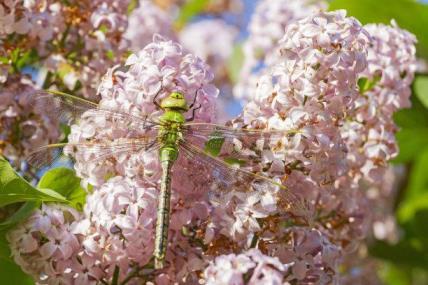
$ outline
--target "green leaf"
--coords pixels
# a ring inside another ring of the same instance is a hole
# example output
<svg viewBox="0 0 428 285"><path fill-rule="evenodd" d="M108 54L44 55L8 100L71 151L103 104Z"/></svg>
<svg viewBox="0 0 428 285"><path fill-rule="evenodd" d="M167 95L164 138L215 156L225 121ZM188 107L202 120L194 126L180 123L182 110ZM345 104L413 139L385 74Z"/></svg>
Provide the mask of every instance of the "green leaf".
<svg viewBox="0 0 428 285"><path fill-rule="evenodd" d="M40 202L36 202L32 201L33 202L27 202L22 205L19 209L18 211L17 211L3 222L1 223L0 224L0 231L8 230L17 224L26 219L31 215L34 210L40 206Z"/></svg>
<svg viewBox="0 0 428 285"><path fill-rule="evenodd" d="M244 60L244 55L242 49L242 44L238 44L234 46L234 48L232 54L229 59L227 63L227 68L228 74L233 83L236 83L240 78L240 73Z"/></svg>
<svg viewBox="0 0 428 285"><path fill-rule="evenodd" d="M428 147L424 152L420 153L417 160L415 162L410 175L408 187L406 193L405 200L415 199L419 199L422 193L424 193L425 189L428 189Z"/></svg>
<svg viewBox="0 0 428 285"><path fill-rule="evenodd" d="M6 232L0 232L0 260L9 261L7 262L12 262L10 249L8 241L6 239Z"/></svg>
<svg viewBox="0 0 428 285"><path fill-rule="evenodd" d="M8 64L9 63L9 59L7 57L1 56L0 57L0 63L3 64Z"/></svg>
<svg viewBox="0 0 428 285"><path fill-rule="evenodd" d="M209 2L211 0L190 0L185 3L180 10L179 15L177 19L175 24L178 29L180 29L189 22L189 21L203 10Z"/></svg>
<svg viewBox="0 0 428 285"><path fill-rule="evenodd" d="M415 215L415 213L419 211L424 209L428 209L428 189L424 189L424 193L419 196L418 195L418 199L409 200L405 200L401 203L397 213L398 219L401 223L406 222L412 219Z"/></svg>
<svg viewBox="0 0 428 285"><path fill-rule="evenodd" d="M60 194L66 198L70 204L72 206L79 210L82 210L86 200L86 191L80 186L81 179L76 176L74 171L71 169L63 167L58 167L60 168L55 168L48 171L43 175L38 184L38 188L43 189L49 189L54 191Z"/></svg>
<svg viewBox="0 0 428 285"><path fill-rule="evenodd" d="M420 219L420 215L427 214L423 211L428 211L428 177L427 173L428 165L428 149L427 146L424 150L420 151L412 166L406 190L398 209L397 214L400 222L419 222L424 219ZM426 228L423 223L419 226Z"/></svg>
<svg viewBox="0 0 428 285"><path fill-rule="evenodd" d="M21 177L15 172L7 161L2 157L0 157L0 207L10 204L19 202L34 201L57 202L67 202L67 200L61 195L51 190L46 190L42 191L35 188Z"/></svg>
<svg viewBox="0 0 428 285"><path fill-rule="evenodd" d="M130 0L127 8L127 15L130 15L138 6L138 2L140 1L136 0Z"/></svg>
<svg viewBox="0 0 428 285"><path fill-rule="evenodd" d="M348 15L355 17L364 24L371 23L384 23L389 24L391 19L395 19L400 27L406 29L415 34L418 39L418 53L428 58L428 38L426 35L426 30L428 26L428 5L423 4L419 1L409 0L334 0L330 2L329 10L345 9L348 11Z"/></svg>
<svg viewBox="0 0 428 285"><path fill-rule="evenodd" d="M411 284L411 277L408 271L394 265L393 263L385 262L382 267L379 273L380 278L385 282L382 284L395 285L406 285Z"/></svg>
<svg viewBox="0 0 428 285"><path fill-rule="evenodd" d="M113 51L112 50L108 50L107 52L106 50L106 57L111 60L115 60L114 59L115 56Z"/></svg>
<svg viewBox="0 0 428 285"><path fill-rule="evenodd" d="M402 163L411 161L418 157L421 151L423 151L426 147L428 150L428 125L427 127L411 128L406 128L402 129L397 132L396 136L399 146L399 155L394 159L394 163Z"/></svg>
<svg viewBox="0 0 428 285"><path fill-rule="evenodd" d="M428 109L428 76L417 76L414 83L414 88L415 94L419 99L426 109L427 107Z"/></svg>
<svg viewBox="0 0 428 285"><path fill-rule="evenodd" d="M424 268L428 268L428 256L424 250L420 248L420 244L411 241L411 240L404 239L395 245L389 245L388 243L381 241L376 242L369 250L370 254L375 257L383 259L388 260L398 265Z"/></svg>
<svg viewBox="0 0 428 285"><path fill-rule="evenodd" d="M419 153L424 151L424 149L428 149L428 110L423 106L421 102L416 96L412 96L411 99L412 107L408 109L404 109L399 111L394 114L394 120L400 128L396 136L399 147L399 152L398 157L394 159L393 163L399 163L410 162L419 156Z"/></svg>
<svg viewBox="0 0 428 285"><path fill-rule="evenodd" d="M226 139L217 133L215 131L212 135L211 133L209 140L205 143L205 147L204 150L209 154L216 157L220 154L221 150L222 147Z"/></svg>
<svg viewBox="0 0 428 285"><path fill-rule="evenodd" d="M9 284L30 285L34 285L35 283L30 276L26 275L20 268L19 266L12 262L0 259L0 284Z"/></svg>
<svg viewBox="0 0 428 285"><path fill-rule="evenodd" d="M32 49L20 55L16 62L16 65L19 70L28 65L30 65L36 62L39 58L38 54L36 49Z"/></svg>
<svg viewBox="0 0 428 285"><path fill-rule="evenodd" d="M374 78L370 80L370 79L364 77L360 78L359 77L358 83L360 94L364 94L368 91L375 87L378 82L380 81L381 77L379 76L375 76Z"/></svg>
<svg viewBox="0 0 428 285"><path fill-rule="evenodd" d="M29 284L33 285L35 284L31 277L25 274L15 262L12 258L8 241L6 239L6 232L2 231L4 232L0 232L0 284L15 284L24 285Z"/></svg>

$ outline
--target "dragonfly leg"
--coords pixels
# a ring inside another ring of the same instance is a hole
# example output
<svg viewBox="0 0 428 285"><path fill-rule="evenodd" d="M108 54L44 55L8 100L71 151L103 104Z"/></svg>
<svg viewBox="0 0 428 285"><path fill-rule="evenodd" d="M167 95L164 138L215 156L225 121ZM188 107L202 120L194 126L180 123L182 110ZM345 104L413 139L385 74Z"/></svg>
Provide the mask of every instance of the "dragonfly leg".
<svg viewBox="0 0 428 285"><path fill-rule="evenodd" d="M195 105L199 90L201 90L199 89L201 88L197 89L194 96L193 101L189 107L189 109L192 109L194 106Z"/></svg>
<svg viewBox="0 0 428 285"><path fill-rule="evenodd" d="M160 104L157 100L157 98L160 94L162 89L162 87L161 87L154 97L152 103L153 101L153 103L158 109L162 109L161 105Z"/></svg>
<svg viewBox="0 0 428 285"><path fill-rule="evenodd" d="M186 119L187 122L192 121L193 121L195 116L195 112L203 106L200 104L199 105L199 106L195 108L192 109L192 115L191 117Z"/></svg>

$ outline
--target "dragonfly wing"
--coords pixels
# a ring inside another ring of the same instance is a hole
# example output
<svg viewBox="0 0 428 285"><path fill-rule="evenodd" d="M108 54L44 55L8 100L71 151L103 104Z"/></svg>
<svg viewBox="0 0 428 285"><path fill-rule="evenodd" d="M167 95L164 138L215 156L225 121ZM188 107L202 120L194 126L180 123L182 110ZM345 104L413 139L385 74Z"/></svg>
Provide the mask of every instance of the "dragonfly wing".
<svg viewBox="0 0 428 285"><path fill-rule="evenodd" d="M296 131L268 130L246 129L238 129L214 124L198 123L185 124L183 132L185 140L189 141L202 148L207 152L216 157L230 164L237 164L252 172L269 172L270 174L282 176L287 172L287 167L291 168L299 167L299 163L294 161L287 161L288 146L299 140L302 134Z"/></svg>
<svg viewBox="0 0 428 285"><path fill-rule="evenodd" d="M277 199L277 204L282 211L293 211L293 213L303 217L308 217L310 212L310 206L300 197L292 192L279 182L259 173L254 173L236 164L232 165L191 143L183 141L180 145L180 150L186 158L192 161L192 163L204 168L211 174L212 179L210 193L213 195L223 195L231 191L244 192L252 192L257 191L261 195L267 194L272 195Z"/></svg>
<svg viewBox="0 0 428 285"><path fill-rule="evenodd" d="M70 123L76 122L78 120L83 116L100 117L119 121L130 124L139 129L151 128L159 124L154 121L149 119L148 116L144 116L144 117L121 112L100 107L98 104L79 97L74 96L66 93L50 90L45 91L37 91L32 95L32 99L35 105L43 109L48 106L53 115L61 119Z"/></svg>
<svg viewBox="0 0 428 285"><path fill-rule="evenodd" d="M92 162L100 161L121 153L129 153L127 154L137 153L141 151L146 151L153 150L159 147L159 144L156 138L139 138L137 139L121 139L110 142L93 142L71 143L62 143L43 146L29 154L27 160L29 164L37 169L50 166L60 157L64 154L70 154L76 152L81 156L85 158L85 161Z"/></svg>
<svg viewBox="0 0 428 285"><path fill-rule="evenodd" d="M245 128L239 129L222 125L215 124L209 123L194 123L190 122L185 124L184 129L185 133L197 138L208 138L214 135L221 136L226 139L232 140L233 139L238 139L245 143L250 140L259 139L261 138L273 140L274 139L280 139L286 136L291 137L299 133L296 131L271 130L253 129L247 129Z"/></svg>

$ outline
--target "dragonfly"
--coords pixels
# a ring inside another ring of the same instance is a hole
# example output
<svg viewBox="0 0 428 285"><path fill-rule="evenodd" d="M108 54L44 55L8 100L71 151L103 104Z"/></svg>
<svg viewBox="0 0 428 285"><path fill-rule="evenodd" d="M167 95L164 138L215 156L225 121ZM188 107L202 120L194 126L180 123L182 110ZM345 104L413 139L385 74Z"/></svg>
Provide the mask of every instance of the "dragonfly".
<svg viewBox="0 0 428 285"><path fill-rule="evenodd" d="M89 140L77 143L69 142L57 143L43 146L33 151L28 158L29 164L37 168L51 165L56 159L64 153L64 149L71 148L84 154L96 154L94 159L103 159L118 153L135 154L157 150L162 172L160 180L155 233L154 263L155 269L162 269L165 265L168 242L168 232L170 219L172 180L175 166L180 156L208 169L212 177L206 184L211 184L207 191L216 195L223 195L231 191L243 192L260 191L272 187L278 190L274 192L282 211L298 213L303 217L308 213L308 205L302 198L285 187L282 182L271 178L263 169L262 155L264 150L279 146L284 138L291 139L297 133L290 131L238 128L230 126L194 121L195 113L201 106L195 106L197 92L190 104L181 92L173 92L161 99L157 99L159 93L154 96L153 103L160 111L161 115L154 119L149 116L144 116L127 113L104 107L85 99L57 91L45 90L34 94L34 103L49 107L62 120L68 119L68 123L77 122L83 116L102 117L127 125L136 135L121 140L103 141ZM185 117L190 113L190 118Z"/></svg>

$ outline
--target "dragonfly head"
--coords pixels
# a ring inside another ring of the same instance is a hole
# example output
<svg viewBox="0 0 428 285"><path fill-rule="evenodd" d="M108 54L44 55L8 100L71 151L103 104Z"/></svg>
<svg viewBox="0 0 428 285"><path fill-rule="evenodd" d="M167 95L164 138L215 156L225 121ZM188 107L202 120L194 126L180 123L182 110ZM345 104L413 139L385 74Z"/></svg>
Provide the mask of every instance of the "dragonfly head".
<svg viewBox="0 0 428 285"><path fill-rule="evenodd" d="M162 100L160 106L164 109L169 109L181 111L185 112L188 111L188 105L186 100L183 94L178 92L172 92L172 93Z"/></svg>

